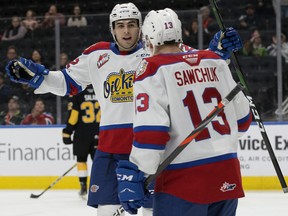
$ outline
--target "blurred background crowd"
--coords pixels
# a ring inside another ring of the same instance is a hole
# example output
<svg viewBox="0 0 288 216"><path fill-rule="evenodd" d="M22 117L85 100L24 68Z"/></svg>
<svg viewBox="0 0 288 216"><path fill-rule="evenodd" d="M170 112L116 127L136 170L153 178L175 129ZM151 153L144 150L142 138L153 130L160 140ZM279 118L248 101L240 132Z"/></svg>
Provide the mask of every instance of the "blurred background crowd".
<svg viewBox="0 0 288 216"><path fill-rule="evenodd" d="M59 98L51 94L35 95L29 86L12 83L7 76L5 69L7 62L19 56L31 59L36 62L44 65L51 70L63 69L67 64L82 53L85 48L99 41L113 41L109 28L109 15L111 10L116 3L122 3L128 1L114 1L110 0L104 1L71 0L53 1L44 0L40 2L35 0L26 1L22 0L2 0L0 10L0 125L39 124L61 124L65 122L67 115L67 97ZM275 8L275 1L263 0L233 1L229 0L222 0L217 2L226 27L231 26L238 30L242 38L244 48L237 53L240 64L249 84L250 92L254 99L263 119L268 121L277 119L275 112L277 108L277 83L276 64L277 48ZM133 2L143 13L143 17L151 9L161 9L165 7L170 7L177 11L183 24L183 40L185 44L195 48L207 48L211 37L220 29L211 11L208 0L164 0L151 1L139 0ZM283 83L283 101L288 95L288 0L281 0L281 18L282 22L281 47ZM202 36L199 42L199 29Z"/></svg>

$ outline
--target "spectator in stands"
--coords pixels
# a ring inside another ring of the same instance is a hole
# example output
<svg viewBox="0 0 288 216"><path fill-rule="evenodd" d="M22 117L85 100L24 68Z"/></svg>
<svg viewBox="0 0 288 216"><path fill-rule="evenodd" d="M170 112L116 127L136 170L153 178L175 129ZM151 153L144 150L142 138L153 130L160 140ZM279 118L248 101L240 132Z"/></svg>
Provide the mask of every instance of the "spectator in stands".
<svg viewBox="0 0 288 216"><path fill-rule="evenodd" d="M252 33L250 39L245 42L242 50L244 55L249 56L255 56L260 57L267 56L267 52L266 47L262 44L262 40L261 35L258 29L255 29Z"/></svg>
<svg viewBox="0 0 288 216"><path fill-rule="evenodd" d="M284 94L287 95L288 93L288 43L286 40L286 36L283 32L281 35L281 47L282 63L283 80ZM269 56L277 57L277 38L276 34L272 36L272 42L267 48L267 52Z"/></svg>
<svg viewBox="0 0 288 216"><path fill-rule="evenodd" d="M10 97L11 97L11 90L10 86L5 83L5 80L4 73L0 72L0 111L4 109L6 106L8 102Z"/></svg>
<svg viewBox="0 0 288 216"><path fill-rule="evenodd" d="M21 106L23 112L26 113L30 112L32 107L34 106L34 101L38 99L38 96L34 94L34 91L35 89L26 84L21 84L17 89L19 90L15 91L17 92L13 91L13 94L17 95L21 100L23 102ZM55 116L56 112L56 96L50 93L45 93L47 94L42 94L41 97L42 100L45 101L45 111L52 114L52 116ZM64 101L63 99L62 103Z"/></svg>
<svg viewBox="0 0 288 216"><path fill-rule="evenodd" d="M42 56L39 50L35 49L32 51L32 53L31 58L34 62L39 64L43 64L42 61Z"/></svg>
<svg viewBox="0 0 288 216"><path fill-rule="evenodd" d="M17 58L18 56L18 55L17 51L16 46L12 45L10 46L8 46L6 53L6 58L2 61L1 62L2 64L1 71L4 71L6 64L10 61Z"/></svg>
<svg viewBox="0 0 288 216"><path fill-rule="evenodd" d="M4 63L6 66L6 62L7 63L11 60L16 59L18 56L18 54L16 46L12 45L10 46L8 46L6 54L6 59L4 59Z"/></svg>
<svg viewBox="0 0 288 216"><path fill-rule="evenodd" d="M34 105L34 101L39 97L33 93L35 89L26 84L21 84L17 89L17 91L13 91L13 94L17 95L21 100L22 104L21 105L21 110L25 113L29 113ZM52 116L55 116L56 112L56 96L50 93L47 93L40 96L43 101L45 101L45 111L52 114Z"/></svg>
<svg viewBox="0 0 288 216"><path fill-rule="evenodd" d="M60 68L66 68L66 66L70 61L67 53L63 52L60 54ZM51 70L57 70L56 65L55 65L51 67Z"/></svg>
<svg viewBox="0 0 288 216"><path fill-rule="evenodd" d="M30 114L26 115L22 122L23 125L49 125L54 124L54 120L53 116L45 112L45 104L43 99L39 98L35 100L34 106L32 109Z"/></svg>
<svg viewBox="0 0 288 216"><path fill-rule="evenodd" d="M288 64L288 42L286 42L286 38L285 34L282 33L281 36L281 52L282 56L285 60L285 63ZM272 38L272 42L267 48L267 52L269 56L276 56L277 54L277 39L276 35L273 35Z"/></svg>
<svg viewBox="0 0 288 216"><path fill-rule="evenodd" d="M69 17L67 22L67 26L70 27L80 27L87 26L87 21L86 17L82 16L81 13L81 9L79 5L75 5L73 11L73 16Z"/></svg>
<svg viewBox="0 0 288 216"><path fill-rule="evenodd" d="M194 19L189 26L185 28L184 26L183 31L183 43L189 46L196 48L198 48L198 35L199 31L198 30L198 23L197 19ZM210 35L204 31L203 32L203 43L204 45L209 43Z"/></svg>
<svg viewBox="0 0 288 216"><path fill-rule="evenodd" d="M13 93L20 98L21 98L21 110L25 113L26 113L30 112L31 108L34 104L33 102L34 102L37 96L37 98L39 97L34 94L34 89L30 87L26 84L22 84L16 89L19 90Z"/></svg>
<svg viewBox="0 0 288 216"><path fill-rule="evenodd" d="M207 6L203 6L200 8L200 12L202 16L203 24L203 31L206 32L206 33L211 35L210 26L214 21L215 20L211 17L210 12L210 8Z"/></svg>
<svg viewBox="0 0 288 216"><path fill-rule="evenodd" d="M0 71L5 71L6 64L10 61L17 58L18 56L17 50L16 46L12 45L7 47L6 56L0 63ZM4 73L5 83L10 84L8 85L12 88L13 92L18 91L15 89L19 89L19 85L16 84L10 80L7 74L8 73Z"/></svg>
<svg viewBox="0 0 288 216"><path fill-rule="evenodd" d="M16 96L12 96L9 100L8 105L8 109L9 110L0 112L0 125L20 125L24 117L22 113L21 114L19 98Z"/></svg>
<svg viewBox="0 0 288 216"><path fill-rule="evenodd" d="M21 39L26 35L27 31L27 29L21 24L21 20L20 17L16 16L13 16L11 22L11 24L4 32L1 39L3 41L9 41Z"/></svg>
<svg viewBox="0 0 288 216"><path fill-rule="evenodd" d="M261 27L261 23L262 23L259 19L257 14L255 12L255 8L253 4L247 4L245 8L245 13L240 16L238 20L239 20L239 29L245 29L250 30L257 27Z"/></svg>
<svg viewBox="0 0 288 216"><path fill-rule="evenodd" d="M40 26L40 21L36 19L35 14L36 13L32 10L30 9L26 11L26 16L22 22L23 26L29 31L33 31Z"/></svg>
<svg viewBox="0 0 288 216"><path fill-rule="evenodd" d="M50 5L49 11L45 13L45 15L44 19L42 23L42 27L47 28L54 28L55 24L55 20L58 19L60 23L60 26L64 26L65 24L65 17L62 13L58 13L56 5L52 4L54 5Z"/></svg>
<svg viewBox="0 0 288 216"><path fill-rule="evenodd" d="M39 49L35 49L32 51L31 58L35 63L36 63L44 65L48 65L47 64L44 60L44 58L40 50Z"/></svg>
<svg viewBox="0 0 288 216"><path fill-rule="evenodd" d="M60 68L65 68L66 66L70 61L67 53L62 52L60 55Z"/></svg>
<svg viewBox="0 0 288 216"><path fill-rule="evenodd" d="M46 102L46 106L45 107L48 112L53 114L54 115L56 111L56 96L50 93L46 93L48 94L43 94L41 98ZM22 93L21 99L23 98L25 101L26 110L28 105L29 108L29 104L31 108L31 100L32 102L35 98L35 96L33 92L34 90L30 87L26 85L23 84L21 89ZM32 60L36 63L44 65L49 65L43 60L43 56L40 50L36 49L35 48L32 52L31 57Z"/></svg>

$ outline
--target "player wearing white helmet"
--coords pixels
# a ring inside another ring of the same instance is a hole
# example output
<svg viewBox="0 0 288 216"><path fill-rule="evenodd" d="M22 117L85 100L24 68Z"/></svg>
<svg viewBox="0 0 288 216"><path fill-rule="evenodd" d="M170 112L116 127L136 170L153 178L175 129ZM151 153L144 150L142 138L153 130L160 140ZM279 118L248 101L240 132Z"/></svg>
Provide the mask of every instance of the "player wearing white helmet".
<svg viewBox="0 0 288 216"><path fill-rule="evenodd" d="M128 51L136 47L141 35L142 17L140 12L136 6L132 3L126 3L124 4L117 4L113 9L110 15L109 24L110 31L112 35L114 40L117 44L119 47L119 49L127 50ZM139 34L135 34L139 37L131 37L130 39L130 35L125 35L126 32L123 32L123 34L119 35L118 30L126 27L125 26L124 24L127 24L127 27L132 27ZM137 28L134 24L135 20L137 23Z"/></svg>
<svg viewBox="0 0 288 216"><path fill-rule="evenodd" d="M179 44L182 40L181 23L173 10L167 8L163 10L150 11L145 18L142 29L145 46L154 55L144 59L136 71L134 83L134 134L133 145L129 160L120 161L117 168L119 197L125 210L129 212L135 212L145 198L145 177L155 174L159 166L185 138L201 121L236 85L228 66L217 54L208 50L196 50L185 52L179 49ZM234 216L236 211L238 198L244 196L241 180L240 167L237 157L237 150L238 136L243 135L248 128L252 120L248 101L242 91L208 126L186 147L156 179L153 209L153 216L220 216Z"/></svg>
<svg viewBox="0 0 288 216"><path fill-rule="evenodd" d="M160 46L169 43L174 43L178 44L182 42L182 29L180 19L179 21L178 16L172 9L167 8L163 10L153 11L149 12L145 18L145 22L142 29L142 33L146 51L154 55L156 46ZM160 17L156 20L155 17ZM163 27L163 22L165 24Z"/></svg>
<svg viewBox="0 0 288 216"><path fill-rule="evenodd" d="M116 4L110 15L110 29L115 42L102 42L96 43L85 49L81 55L71 62L63 69L52 73L42 65L36 64L30 60L22 58L9 62L6 69L12 81L21 83L25 83L35 88L35 93L40 94L50 92L60 96L69 95L74 95L85 89L87 85L92 84L99 103L101 108L101 114L98 149L95 155L92 166L88 199L88 205L93 207L98 208L97 216L109 216L113 214L115 210L119 208L120 204L117 190L118 186L117 177L115 171L119 160L128 160L131 151L133 139L133 88L134 74L137 67L143 58L148 56L139 41L141 33L141 28L142 22L141 13L133 3ZM145 207L143 211L147 216L152 214L147 208L151 208L152 204L150 200L140 205ZM227 39L224 34L224 39L214 38L217 43ZM230 47L222 51L229 54ZM236 47L232 43L231 47Z"/></svg>

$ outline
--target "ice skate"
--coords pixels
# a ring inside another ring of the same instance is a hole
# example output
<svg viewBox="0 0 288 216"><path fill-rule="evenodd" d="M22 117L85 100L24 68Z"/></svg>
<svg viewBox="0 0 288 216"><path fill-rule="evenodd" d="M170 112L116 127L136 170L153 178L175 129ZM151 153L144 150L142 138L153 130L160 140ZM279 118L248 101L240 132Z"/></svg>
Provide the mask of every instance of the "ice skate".
<svg viewBox="0 0 288 216"><path fill-rule="evenodd" d="M79 192L78 193L81 199L86 200L87 200L87 185L84 183L79 184L81 185L81 188Z"/></svg>

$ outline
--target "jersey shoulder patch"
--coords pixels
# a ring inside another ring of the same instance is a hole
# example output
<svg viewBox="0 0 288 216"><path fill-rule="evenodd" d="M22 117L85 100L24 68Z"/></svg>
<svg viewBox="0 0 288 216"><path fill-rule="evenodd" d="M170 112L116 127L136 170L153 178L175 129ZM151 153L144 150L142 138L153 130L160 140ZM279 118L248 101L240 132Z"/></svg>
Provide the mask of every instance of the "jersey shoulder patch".
<svg viewBox="0 0 288 216"><path fill-rule="evenodd" d="M148 57L143 60L142 61L138 67L135 74L136 74L135 81L139 81L144 79L147 77L152 76L157 72L158 68L164 65L171 64L178 62L178 59L175 58L171 55L157 55L149 57Z"/></svg>
<svg viewBox="0 0 288 216"><path fill-rule="evenodd" d="M106 50L110 49L110 47L111 43L109 42L99 42L97 43L96 43L90 46L83 51L83 54L87 54L86 55L98 50Z"/></svg>

